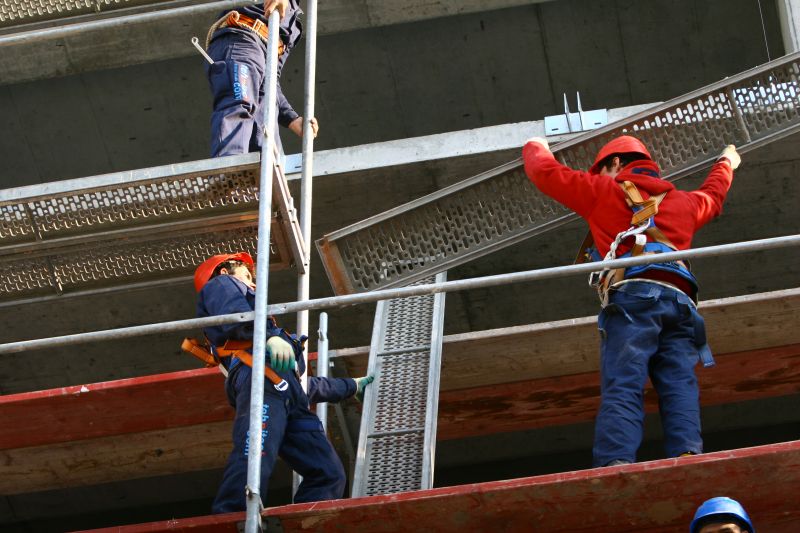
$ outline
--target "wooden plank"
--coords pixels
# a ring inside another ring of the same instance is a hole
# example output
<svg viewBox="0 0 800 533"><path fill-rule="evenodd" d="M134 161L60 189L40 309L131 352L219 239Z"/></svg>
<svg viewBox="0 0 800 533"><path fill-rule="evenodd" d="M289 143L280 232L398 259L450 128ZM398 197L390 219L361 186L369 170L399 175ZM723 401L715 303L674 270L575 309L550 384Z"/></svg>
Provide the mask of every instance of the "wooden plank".
<svg viewBox="0 0 800 533"><path fill-rule="evenodd" d="M221 375L213 368L187 371L0 397L0 449L9 449L206 423L230 419L233 413L224 394ZM449 336L445 337L442 392L565 375L595 372L598 364L595 317L584 318ZM756 349L800 342L800 289L789 290L713 301L703 305L713 349L718 353ZM339 357L344 358L352 375L362 375L366 367L366 351L357 348L339 351Z"/></svg>
<svg viewBox="0 0 800 533"><path fill-rule="evenodd" d="M563 531L591 533L617 533L645 531L652 533L669 533L686 530L698 505L707 498L724 494L743 502L758 531L774 533L795 533L800 510L793 496L800 488L800 440L786 443L620 466L379 496L274 507L265 511L268 526L286 533L308 531L327 533L367 530L374 533L392 533L418 530L435 533L448 533L468 531L501 531L511 533L537 531ZM135 533L188 530L205 519L192 518L98 530L104 532Z"/></svg>
<svg viewBox="0 0 800 533"><path fill-rule="evenodd" d="M158 476L178 473L222 468L231 449L231 421L226 421L171 429L121 435L85 440L0 451L0 462L3 466L0 478L0 494L9 495L85 485L91 485L114 481Z"/></svg>
<svg viewBox="0 0 800 533"><path fill-rule="evenodd" d="M230 449L230 420L168 429L110 436L79 441L5 450L1 456L5 464L0 481L0 493L9 494L40 491L44 489L85 485L222 467ZM593 421L599 402L599 376L595 372L445 392L440 395L438 438L444 440L506 432L521 431L556 425ZM701 397L704 406L800 393L800 344L718 356L718 366L700 371ZM653 391L648 389L645 395L647 412L657 412L657 400ZM139 422L131 421L118 426L123 427L140 426Z"/></svg>
<svg viewBox="0 0 800 533"><path fill-rule="evenodd" d="M238 525L244 522L246 517L244 512L224 514L180 519L174 519L167 521L116 527L80 531L74 533L86 533L90 531L94 533L114 533L118 532L137 533L178 532L203 533L241 533Z"/></svg>
<svg viewBox="0 0 800 533"><path fill-rule="evenodd" d="M523 381L499 386L487 386L468 389L445 391L440 394L438 438L444 440L592 421L599 406L600 379L598 371L580 374ZM708 406L796 394L800 393L800 343L782 347L740 352L718 356L716 367L698 370L702 406ZM653 388L649 385L645 392L645 410L649 413L658 412L658 399Z"/></svg>
<svg viewBox="0 0 800 533"><path fill-rule="evenodd" d="M446 391L549 377L593 372L599 369L599 340L595 316L567 320L444 336L441 390ZM700 309L706 321L709 343L715 353L720 354L800 343L800 288L701 302ZM364 375L367 363L368 347L332 351L332 358L344 361L350 376Z"/></svg>
<svg viewBox="0 0 800 533"><path fill-rule="evenodd" d="M233 409L229 406L224 390L224 378L218 370L213 368L178 372L4 396L0 397L0 450L55 443L201 424L233 419Z"/></svg>

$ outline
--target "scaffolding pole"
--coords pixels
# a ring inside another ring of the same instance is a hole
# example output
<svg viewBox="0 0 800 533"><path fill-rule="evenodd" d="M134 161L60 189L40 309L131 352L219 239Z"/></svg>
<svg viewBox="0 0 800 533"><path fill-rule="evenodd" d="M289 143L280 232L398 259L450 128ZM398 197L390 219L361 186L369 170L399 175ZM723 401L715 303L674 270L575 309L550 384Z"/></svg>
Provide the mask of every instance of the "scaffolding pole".
<svg viewBox="0 0 800 533"><path fill-rule="evenodd" d="M329 377L329 367L330 363L328 346L329 346L327 333L328 329L328 314L322 311L319 316L318 344L317 353L317 376L325 378ZM316 403L316 413L322 424L324 430L327 434L328 404L324 402Z"/></svg>
<svg viewBox="0 0 800 533"><path fill-rule="evenodd" d="M314 138L311 122L315 112L315 75L316 53L317 13L317 0L308 0L306 19L307 31L306 36L305 77L302 155L300 223L304 247L302 251L304 268L298 279L298 290L297 301L307 301L310 296L310 276L312 197L313 165L313 148ZM309 327L309 310L303 310L297 313L296 330L299 334L308 335ZM301 386L307 391L307 373L301 376ZM307 367L307 358L304 350L303 356Z"/></svg>
<svg viewBox="0 0 800 533"><path fill-rule="evenodd" d="M303 302L293 302L274 304L267 306L267 315L278 315L292 313L302 310L320 310L375 302L385 300L446 292L454 292L586 274L600 270L601 263L595 262L524 271L436 283L307 300ZM101 341L115 340L153 334L177 332L217 325L254 321L254 312L248 312L151 324L32 340L0 344L0 355L31 350ZM724 256L784 248L800 245L800 234L733 243L652 255L645 255L602 262L602 267L612 269L689 259Z"/></svg>
<svg viewBox="0 0 800 533"><path fill-rule="evenodd" d="M255 294L253 349L253 361L251 377L251 398L249 418L249 439L246 496L246 533L257 533L261 531L261 511L263 506L260 493L262 442L262 435L265 430L262 421L266 340L269 272L269 255L272 202L272 189L276 160L276 145L274 138L277 122L277 77L279 30L279 15L277 10L273 10L269 17L267 50L264 86L264 136L262 140L259 194L259 215L256 276L258 287Z"/></svg>

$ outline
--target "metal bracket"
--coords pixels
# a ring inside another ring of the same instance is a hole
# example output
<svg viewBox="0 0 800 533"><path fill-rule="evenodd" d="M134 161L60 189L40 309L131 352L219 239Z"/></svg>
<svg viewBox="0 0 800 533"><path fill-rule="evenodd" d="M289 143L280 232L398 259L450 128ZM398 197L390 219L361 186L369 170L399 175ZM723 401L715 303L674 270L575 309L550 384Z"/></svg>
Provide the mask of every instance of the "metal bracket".
<svg viewBox="0 0 800 533"><path fill-rule="evenodd" d="M606 125L608 122L608 114L607 109L594 110L590 111L583 111L579 91L576 93L578 113L570 113L566 92L564 95L564 114L545 117L545 134L548 136L569 133L574 133L596 129Z"/></svg>

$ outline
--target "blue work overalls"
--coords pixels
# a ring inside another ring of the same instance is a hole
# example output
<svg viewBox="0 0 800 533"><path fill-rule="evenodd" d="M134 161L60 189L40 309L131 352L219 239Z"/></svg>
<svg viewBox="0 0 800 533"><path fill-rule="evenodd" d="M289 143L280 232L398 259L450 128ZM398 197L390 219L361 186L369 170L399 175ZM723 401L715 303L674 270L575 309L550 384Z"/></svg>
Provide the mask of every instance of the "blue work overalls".
<svg viewBox="0 0 800 533"><path fill-rule="evenodd" d="M291 371L279 373L290 387L283 393L278 391L265 379L262 431L261 495L263 500L267 492L268 482L278 456L282 457L303 479L294 498L295 503L342 498L344 493L346 477L342 464L322 429L321 423L315 414L309 410L309 402L336 402L356 394L356 383L351 379L309 377L308 396L302 389L296 373ZM225 468L222 482L212 506L212 512L221 513L246 510L245 489L247 478L248 436L252 370L236 358L223 363L230 369L225 385L229 400L236 410L232 433L233 447ZM198 317L253 311L255 303L255 292L233 276L221 275L210 280L200 292L198 303ZM214 346L223 346L228 339L253 339L253 322L217 326L204 329L206 335ZM294 345L299 375L305 371L301 349L298 342L269 319L267 337L278 335Z"/></svg>
<svg viewBox="0 0 800 533"><path fill-rule="evenodd" d="M260 150L263 137L263 86L266 57L266 46L255 33L245 29L226 27L215 32L209 45L208 53L215 63L206 65L206 71L213 99L213 111L211 117L211 157L240 154ZM297 0L290 0L286 15L282 20L279 32L285 48L278 61L278 78L289 53L302 36L302 25L299 19L301 12ZM278 82L277 92L278 124L285 127L299 116L286 99ZM267 22L261 3L236 9L251 18ZM275 141L280 149L280 138L276 128Z"/></svg>
<svg viewBox="0 0 800 533"><path fill-rule="evenodd" d="M711 354L706 341L704 322L690 297L678 290L648 281L630 280L611 290L608 304L599 314L598 325L601 336L601 405L596 420L593 459L594 466L604 466L615 460L635 462L637 450L642 440L644 415L643 396L644 387L649 376L658 395L667 456L676 457L684 453L702 453L698 385L694 369L699 360L712 364Z"/></svg>

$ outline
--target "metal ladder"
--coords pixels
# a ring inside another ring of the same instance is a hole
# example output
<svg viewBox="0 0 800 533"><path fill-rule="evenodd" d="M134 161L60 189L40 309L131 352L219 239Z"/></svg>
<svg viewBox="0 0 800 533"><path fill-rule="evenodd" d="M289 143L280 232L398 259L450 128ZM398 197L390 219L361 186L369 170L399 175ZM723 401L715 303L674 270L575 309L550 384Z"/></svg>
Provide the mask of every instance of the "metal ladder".
<svg viewBox="0 0 800 533"><path fill-rule="evenodd" d="M556 228L577 218L575 214L539 192L526 178L523 162L519 159L329 234L317 241L317 247L336 294L356 293L406 285ZM622 134L630 134L642 139L661 168L665 179L674 180L687 176L711 164L725 145L734 143L740 152L746 152L800 131L800 56L798 52L691 92L627 118L581 135L553 147L553 152L561 162L573 168L589 168L598 149L611 139Z"/></svg>
<svg viewBox="0 0 800 533"><path fill-rule="evenodd" d="M375 376L375 383L366 388L360 430L352 497L365 496L431 488L433 481L445 295L445 293L378 302L375 317L367 374ZM446 272L422 280L416 284L446 281Z"/></svg>

